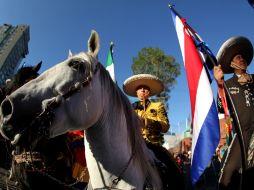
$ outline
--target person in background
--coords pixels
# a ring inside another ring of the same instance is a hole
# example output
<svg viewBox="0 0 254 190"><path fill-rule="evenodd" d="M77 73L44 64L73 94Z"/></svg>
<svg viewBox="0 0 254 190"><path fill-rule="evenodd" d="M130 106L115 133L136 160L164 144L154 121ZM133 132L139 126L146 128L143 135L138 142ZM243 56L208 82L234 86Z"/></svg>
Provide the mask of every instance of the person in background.
<svg viewBox="0 0 254 190"><path fill-rule="evenodd" d="M153 102L149 100L150 96L157 95L163 91L163 83L155 76L148 74L139 74L131 77L126 80L123 87L125 93L131 96L137 97L139 100L132 104L135 111L138 115L144 124L144 128L141 129L142 134L146 142L156 145L161 146L163 145L164 141L163 133L166 133L170 127L168 119L166 110L164 104L160 102Z"/></svg>
<svg viewBox="0 0 254 190"><path fill-rule="evenodd" d="M214 76L216 80L218 85L218 89L223 88L224 83L226 83L228 89L237 113L238 115L242 133L245 151L246 155L249 147L250 139L254 129L254 119L253 115L254 111L254 90L253 75L247 73L247 66L251 63L253 56L253 47L251 42L246 37L240 36L229 38L229 39L223 43L218 52L217 56L218 66L214 67ZM241 149L239 143L239 137L235 134L227 151L226 159L221 170L221 174L219 180L219 190L228 189L232 190L236 189L240 189L241 179L242 156ZM218 103L218 111L222 112L223 99L220 96ZM229 74L234 73L232 77L225 81L224 80L224 74ZM232 108L228 101L228 97L226 100L230 113L232 114Z"/></svg>
<svg viewBox="0 0 254 190"><path fill-rule="evenodd" d="M164 142L164 135L168 130L170 126L166 110L164 104L161 102L155 102L148 99L152 96L160 94L164 90L164 86L160 79L154 75L148 74L139 74L130 77L126 79L123 85L123 89L126 94L130 96L137 97L139 101L137 101L132 104L135 111L138 115L140 119L144 124L141 132L146 143L149 149L153 151L155 155L161 162L157 162L157 167L159 167L159 170L166 172L160 174L162 178L163 184L167 183L166 188L177 189L179 190L184 189L184 185L183 178L182 174L172 155L162 146ZM165 169L165 164L167 169ZM169 182L168 180L172 180Z"/></svg>
<svg viewBox="0 0 254 190"><path fill-rule="evenodd" d="M75 188L82 189L84 189L87 184L89 180L89 176L88 169L86 164L85 153L84 138L85 138L83 129L82 131L81 129L80 131L68 132L66 136L67 136L68 143L73 156L72 176L74 178L80 183L75 184Z"/></svg>

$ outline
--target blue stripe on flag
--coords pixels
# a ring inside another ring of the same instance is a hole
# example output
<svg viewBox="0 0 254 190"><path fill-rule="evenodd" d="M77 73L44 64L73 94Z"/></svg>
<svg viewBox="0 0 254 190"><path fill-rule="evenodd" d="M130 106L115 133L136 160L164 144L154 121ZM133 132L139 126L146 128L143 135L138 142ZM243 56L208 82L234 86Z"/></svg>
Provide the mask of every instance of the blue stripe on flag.
<svg viewBox="0 0 254 190"><path fill-rule="evenodd" d="M217 145L218 144L213 142L218 142L220 138L219 138L218 134L220 133L220 129L216 126L220 125L218 124L218 120L214 119L218 117L217 109L215 103L213 99L212 105L202 126L200 132L198 136L197 141L194 152L193 151L192 166L191 175L192 179L192 183L195 184L202 174L206 168L208 163L211 161L212 157L217 146ZM213 126L215 127L210 127Z"/></svg>

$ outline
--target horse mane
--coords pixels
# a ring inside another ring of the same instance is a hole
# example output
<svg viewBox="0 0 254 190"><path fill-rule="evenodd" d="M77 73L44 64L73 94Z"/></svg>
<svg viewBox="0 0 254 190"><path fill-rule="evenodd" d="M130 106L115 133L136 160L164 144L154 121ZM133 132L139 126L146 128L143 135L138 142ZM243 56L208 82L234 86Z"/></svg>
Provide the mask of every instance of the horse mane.
<svg viewBox="0 0 254 190"><path fill-rule="evenodd" d="M153 154L151 155L152 152L147 148L144 140L141 134L141 129L143 124L138 117L133 108L128 98L111 78L108 71L102 66L100 66L100 79L101 83L104 88L104 92L110 93L108 97L110 98L109 105L111 111L106 114L103 114L102 118L100 122L106 122L107 118L113 119L112 123L120 123L116 121L122 119L122 116L118 114L124 114L125 120L127 124L128 140L131 145L132 149L132 153L134 153L134 159L139 165L141 169L144 173L146 177L146 181L155 186L153 187L158 187L160 179L159 175L153 164L155 158ZM116 112L118 115L117 117L115 116ZM123 127L118 125L117 127Z"/></svg>

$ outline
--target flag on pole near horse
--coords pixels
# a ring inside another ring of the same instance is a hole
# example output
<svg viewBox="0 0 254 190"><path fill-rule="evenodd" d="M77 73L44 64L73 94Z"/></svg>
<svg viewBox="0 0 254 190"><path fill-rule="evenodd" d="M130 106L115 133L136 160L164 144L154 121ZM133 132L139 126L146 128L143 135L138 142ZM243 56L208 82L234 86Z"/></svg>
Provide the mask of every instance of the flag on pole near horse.
<svg viewBox="0 0 254 190"><path fill-rule="evenodd" d="M116 82L115 77L114 68L113 53L113 47L114 45L112 41L110 44L110 50L109 50L107 59L106 68L108 71L113 81Z"/></svg>
<svg viewBox="0 0 254 190"><path fill-rule="evenodd" d="M187 77L190 97L192 117L193 132L192 143L191 173L192 184L195 184L208 166L214 154L220 139L220 131L218 114L211 87L211 76L209 70L211 71L211 65L207 64L206 59L209 55L211 59L212 53L206 45L205 51L201 48L200 44L204 45L204 43L194 30L188 26L185 20L175 11L171 5L169 5L172 15L181 49L182 55Z"/></svg>

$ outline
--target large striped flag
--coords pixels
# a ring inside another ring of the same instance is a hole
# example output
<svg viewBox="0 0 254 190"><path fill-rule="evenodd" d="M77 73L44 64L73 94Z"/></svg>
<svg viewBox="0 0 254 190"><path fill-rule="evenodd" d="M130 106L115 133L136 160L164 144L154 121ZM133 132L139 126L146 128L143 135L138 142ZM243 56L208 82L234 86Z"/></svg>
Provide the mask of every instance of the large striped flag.
<svg viewBox="0 0 254 190"><path fill-rule="evenodd" d="M220 132L218 114L212 91L211 84L211 78L208 71L209 66L206 65L205 60L206 56L212 52L207 48L206 51L202 52L199 43L203 43L197 33L192 30L187 24L185 20L175 11L171 5L169 5L172 15L181 49L182 55L187 77L190 97L193 130L192 145L191 172L191 178L193 186L198 180L210 163L220 139Z"/></svg>
<svg viewBox="0 0 254 190"><path fill-rule="evenodd" d="M116 82L115 77L114 67L113 54L113 47L114 45L112 41L110 44L110 47L107 58L106 68L108 71L113 81Z"/></svg>

